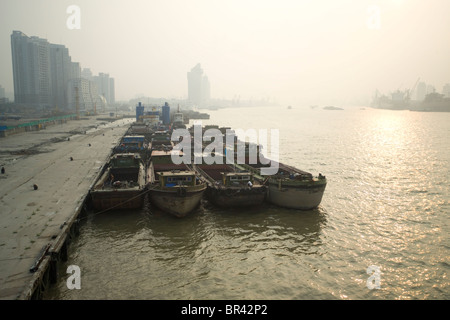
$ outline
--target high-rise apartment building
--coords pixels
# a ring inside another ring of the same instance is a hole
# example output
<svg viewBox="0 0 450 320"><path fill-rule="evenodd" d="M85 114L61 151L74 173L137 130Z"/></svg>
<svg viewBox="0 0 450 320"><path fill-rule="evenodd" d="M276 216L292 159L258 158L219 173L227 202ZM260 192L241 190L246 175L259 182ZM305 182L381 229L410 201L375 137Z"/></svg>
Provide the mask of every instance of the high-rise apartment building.
<svg viewBox="0 0 450 320"><path fill-rule="evenodd" d="M115 86L114 79L110 78L109 74L103 73L99 73L99 75L93 77L93 81L97 84L99 94L103 96L106 99L107 103L111 104L115 103Z"/></svg>
<svg viewBox="0 0 450 320"><path fill-rule="evenodd" d="M65 46L56 44L50 44L50 64L52 92L52 99L50 102L52 107L62 108L66 106L68 100L67 91L67 87L69 80L73 78L78 75L77 69L73 66L77 63L72 63L71 58L68 50Z"/></svg>
<svg viewBox="0 0 450 320"><path fill-rule="evenodd" d="M6 96L5 90L0 84L0 99L5 98Z"/></svg>
<svg viewBox="0 0 450 320"><path fill-rule="evenodd" d="M13 66L14 92L15 102L25 104L36 106L65 108L67 104L67 86L70 79L79 76L79 64L72 62L68 50L65 46L57 44L51 44L47 40L36 37L30 37L19 31L13 31L11 38L12 62Z"/></svg>
<svg viewBox="0 0 450 320"><path fill-rule="evenodd" d="M99 94L98 89L96 83L85 78L78 78L76 79L70 79L68 87L68 105L71 110L79 111L80 113L93 112L97 112L101 111L105 108L106 104L106 100Z"/></svg>
<svg viewBox="0 0 450 320"><path fill-rule="evenodd" d="M210 83L208 77L205 75L203 75L203 70L200 64L198 64L190 70L187 74L188 84L188 99L190 103L195 106L206 106L210 99Z"/></svg>
<svg viewBox="0 0 450 320"><path fill-rule="evenodd" d="M6 98L6 93L4 88L0 85L0 104L8 103L10 99Z"/></svg>
<svg viewBox="0 0 450 320"><path fill-rule="evenodd" d="M16 103L30 104L42 106L49 106L52 102L52 91L50 57L50 45L47 40L34 37L30 37L19 31L13 31L11 38L12 62L13 67L14 89L14 97Z"/></svg>
<svg viewBox="0 0 450 320"><path fill-rule="evenodd" d="M92 80L93 76L92 71L88 68L83 68L81 72L81 77L89 80Z"/></svg>
<svg viewBox="0 0 450 320"><path fill-rule="evenodd" d="M115 93L114 80L107 74L101 73L97 76L93 76L89 69L81 69L79 62L72 62L68 49L63 45L49 43L46 39L35 37L30 37L19 31L13 31L11 38L12 61L13 67L14 89L15 102L32 106L46 107L54 109L74 111L76 92L78 90L78 98L81 110L92 110L97 104L104 106L105 98L108 103L115 103ZM104 96L103 100L100 95Z"/></svg>
<svg viewBox="0 0 450 320"><path fill-rule="evenodd" d="M109 101L108 101L110 104L114 104L115 102L115 82L114 78L110 78L109 83L110 88L109 91Z"/></svg>

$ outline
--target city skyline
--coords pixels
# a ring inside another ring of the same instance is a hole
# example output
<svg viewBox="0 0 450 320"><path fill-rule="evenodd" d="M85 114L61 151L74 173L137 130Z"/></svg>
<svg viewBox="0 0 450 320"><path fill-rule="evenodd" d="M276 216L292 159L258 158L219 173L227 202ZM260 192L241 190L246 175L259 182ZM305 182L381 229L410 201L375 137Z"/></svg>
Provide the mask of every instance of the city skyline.
<svg viewBox="0 0 450 320"><path fill-rule="evenodd" d="M231 99L237 95L244 99L277 99L282 102L312 104L367 101L376 89L386 93L401 88L411 88L418 77L435 86L439 93L448 82L448 60L450 45L442 39L450 38L450 23L445 14L450 10L450 2L443 0L420 1L382 0L377 1L323 0L315 2L289 1L278 3L269 1L247 2L170 1L166 2L138 1L132 3L104 1L90 2L83 0L73 3L65 0L56 2L46 0L32 1L1 1L2 27L0 34L0 84L10 93L13 87L11 57L8 38L13 29L47 39L52 43L60 43L70 49L73 60L91 67L96 74L106 70L114 75L116 83L116 100L130 100L140 94L152 97L180 98L187 99L186 72L199 61L214 81L213 99ZM80 10L80 29L70 29L67 25L72 16L66 9L75 4Z"/></svg>

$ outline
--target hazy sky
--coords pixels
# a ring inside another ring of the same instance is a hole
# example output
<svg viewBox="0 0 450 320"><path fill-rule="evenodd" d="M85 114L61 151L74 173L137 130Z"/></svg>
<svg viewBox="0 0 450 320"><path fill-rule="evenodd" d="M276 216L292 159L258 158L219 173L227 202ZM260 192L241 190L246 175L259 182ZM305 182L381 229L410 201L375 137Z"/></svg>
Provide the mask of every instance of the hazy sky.
<svg viewBox="0 0 450 320"><path fill-rule="evenodd" d="M232 99L237 94L243 99L267 97L289 104L304 104L343 103L362 97L370 97L376 88L385 93L393 90L411 88L419 77L425 82L434 84L440 93L445 83L450 83L450 0L245 0L88 0L0 0L0 84L8 91L13 91L10 35L13 30L19 30L30 36L36 36L67 46L73 61L80 62L82 68L90 68L95 74L99 72L109 73L116 81L116 100L128 100L141 93L152 97L187 98L187 72L199 62L211 81L211 97ZM76 5L81 9L80 30L71 30L65 25L70 15L65 11L69 5Z"/></svg>

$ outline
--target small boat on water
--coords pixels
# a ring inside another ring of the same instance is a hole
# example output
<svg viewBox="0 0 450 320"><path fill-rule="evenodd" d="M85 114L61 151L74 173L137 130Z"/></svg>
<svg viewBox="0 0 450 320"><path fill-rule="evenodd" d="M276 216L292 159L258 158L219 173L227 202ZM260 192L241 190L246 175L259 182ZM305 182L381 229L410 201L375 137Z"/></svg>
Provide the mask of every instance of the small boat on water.
<svg viewBox="0 0 450 320"><path fill-rule="evenodd" d="M206 198L214 204L221 207L241 207L256 206L262 204L266 196L267 188L254 179L254 175L249 171L236 169L236 166L225 164L200 164L193 167L207 182Z"/></svg>
<svg viewBox="0 0 450 320"><path fill-rule="evenodd" d="M146 185L145 176L145 166L139 154L131 153L120 153L112 156L109 161L106 168L100 178L90 191L90 195L92 200L93 206L95 210L120 209L140 209L143 205L144 193Z"/></svg>
<svg viewBox="0 0 450 320"><path fill-rule="evenodd" d="M147 172L148 181L147 185L150 204L177 217L183 217L187 215L199 206L201 200L206 188L206 183L199 177L195 171L191 170L184 164L174 164L171 159L172 151L158 150L152 151L151 160L148 167Z"/></svg>

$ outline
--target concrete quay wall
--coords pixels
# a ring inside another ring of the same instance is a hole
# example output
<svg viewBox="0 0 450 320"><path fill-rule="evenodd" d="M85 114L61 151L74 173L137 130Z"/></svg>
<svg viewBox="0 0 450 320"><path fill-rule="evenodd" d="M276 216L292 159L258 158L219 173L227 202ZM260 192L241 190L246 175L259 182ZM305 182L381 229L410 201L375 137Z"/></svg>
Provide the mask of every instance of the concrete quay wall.
<svg viewBox="0 0 450 320"><path fill-rule="evenodd" d="M44 130L20 133L0 139L0 166L5 168L5 173L0 175L0 299L13 300L40 299L47 285L56 282L58 262L67 260L67 247L73 237L77 235L80 215L82 214L88 191L97 178L111 153L112 148L116 145L132 123L130 118L107 123L94 119L68 121L59 125L48 127ZM38 186L37 191L33 187L34 183Z"/></svg>

